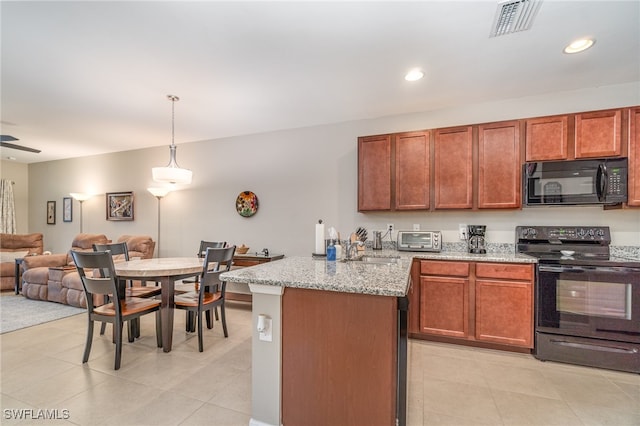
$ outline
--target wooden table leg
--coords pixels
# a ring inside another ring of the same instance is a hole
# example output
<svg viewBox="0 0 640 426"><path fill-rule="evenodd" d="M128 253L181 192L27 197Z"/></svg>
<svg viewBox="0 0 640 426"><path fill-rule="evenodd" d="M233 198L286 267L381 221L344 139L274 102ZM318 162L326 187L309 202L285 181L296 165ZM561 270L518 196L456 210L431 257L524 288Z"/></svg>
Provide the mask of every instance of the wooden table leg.
<svg viewBox="0 0 640 426"><path fill-rule="evenodd" d="M170 352L172 348L172 340L174 316L175 300L174 302L175 282L171 277L162 277L160 281L161 283L161 314L162 328L163 350L165 352Z"/></svg>

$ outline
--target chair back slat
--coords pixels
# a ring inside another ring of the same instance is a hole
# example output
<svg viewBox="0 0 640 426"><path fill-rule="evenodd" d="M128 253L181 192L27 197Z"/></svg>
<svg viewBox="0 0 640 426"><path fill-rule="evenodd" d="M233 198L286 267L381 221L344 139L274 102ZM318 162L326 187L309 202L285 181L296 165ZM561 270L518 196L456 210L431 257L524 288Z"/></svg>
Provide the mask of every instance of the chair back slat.
<svg viewBox="0 0 640 426"><path fill-rule="evenodd" d="M93 244L93 251L110 251L112 256L122 255L125 261L129 261L128 247L125 241L120 243L98 244Z"/></svg>
<svg viewBox="0 0 640 426"><path fill-rule="evenodd" d="M227 246L227 243L223 241L216 241L216 242L201 240L200 245L200 247L198 253L198 257L203 258L205 257L207 248L223 248Z"/></svg>
<svg viewBox="0 0 640 426"><path fill-rule="evenodd" d="M71 254L79 274L87 297L87 301L93 300L92 294L98 294L102 295L109 294L117 295L117 285L115 269L110 251L84 252L80 252L71 250ZM92 270L92 276L87 275L86 270Z"/></svg>

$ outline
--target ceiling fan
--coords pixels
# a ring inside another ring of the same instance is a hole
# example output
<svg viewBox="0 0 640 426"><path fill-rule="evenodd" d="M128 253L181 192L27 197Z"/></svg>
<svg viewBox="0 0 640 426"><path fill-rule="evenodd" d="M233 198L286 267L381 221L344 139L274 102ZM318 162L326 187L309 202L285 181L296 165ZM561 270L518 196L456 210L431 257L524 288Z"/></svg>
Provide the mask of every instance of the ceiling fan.
<svg viewBox="0 0 640 426"><path fill-rule="evenodd" d="M25 151L29 152L40 153L41 150L36 149L11 143L11 142L20 140L10 135L0 135L0 147L13 149Z"/></svg>

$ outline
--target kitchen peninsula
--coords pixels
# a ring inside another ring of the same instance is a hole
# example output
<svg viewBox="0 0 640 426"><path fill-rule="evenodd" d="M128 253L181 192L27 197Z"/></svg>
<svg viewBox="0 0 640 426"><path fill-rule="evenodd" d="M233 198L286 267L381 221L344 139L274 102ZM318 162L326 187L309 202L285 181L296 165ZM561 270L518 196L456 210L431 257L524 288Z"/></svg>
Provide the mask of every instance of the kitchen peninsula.
<svg viewBox="0 0 640 426"><path fill-rule="evenodd" d="M392 252L395 258L383 263L355 261L345 262L303 257L291 257L257 266L230 271L221 275L226 281L248 283L253 295L252 382L252 425L308 424L348 424L395 425L398 416L402 425L406 409L406 297L413 258ZM257 328L259 316L271 320L271 341L261 340ZM403 320L405 324L404 332L399 325Z"/></svg>

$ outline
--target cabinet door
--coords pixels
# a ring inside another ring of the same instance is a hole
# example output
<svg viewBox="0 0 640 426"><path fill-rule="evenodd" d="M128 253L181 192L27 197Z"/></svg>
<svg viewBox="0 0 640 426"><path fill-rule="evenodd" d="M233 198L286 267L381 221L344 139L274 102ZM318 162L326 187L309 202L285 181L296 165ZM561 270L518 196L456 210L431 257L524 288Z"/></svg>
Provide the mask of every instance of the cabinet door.
<svg viewBox="0 0 640 426"><path fill-rule="evenodd" d="M395 136L395 177L395 208L399 210L413 210L428 209L430 204L429 178L430 174L430 132L425 132L400 134Z"/></svg>
<svg viewBox="0 0 640 426"><path fill-rule="evenodd" d="M577 114L575 120L575 158L595 158L621 155L621 110L603 111Z"/></svg>
<svg viewBox="0 0 640 426"><path fill-rule="evenodd" d="M471 125L466 127L436 130L434 143L435 147L434 155L435 209L471 209L473 201L472 195L473 191L472 183L473 163L472 130Z"/></svg>
<svg viewBox="0 0 640 426"><path fill-rule="evenodd" d="M628 164L628 206L640 206L640 106L639 108L630 109L629 120L629 127L630 131L629 135Z"/></svg>
<svg viewBox="0 0 640 426"><path fill-rule="evenodd" d="M525 160L529 162L535 161L564 160L568 159L568 116L564 115L560 116L544 117L526 120L526 137Z"/></svg>
<svg viewBox="0 0 640 426"><path fill-rule="evenodd" d="M477 279L475 283L475 290L476 294L475 305L476 312L475 337L478 340L519 346L533 349L533 286L532 282Z"/></svg>
<svg viewBox="0 0 640 426"><path fill-rule="evenodd" d="M420 284L420 327L422 332L432 334L465 338L469 332L469 279L428 276L422 276Z"/></svg>
<svg viewBox="0 0 640 426"><path fill-rule="evenodd" d="M383 210L391 210L391 135L380 135L382 136L363 137L358 139L358 211Z"/></svg>
<svg viewBox="0 0 640 426"><path fill-rule="evenodd" d="M520 146L520 128L518 120L499 123L493 123L478 126L478 208L521 208L521 169Z"/></svg>

